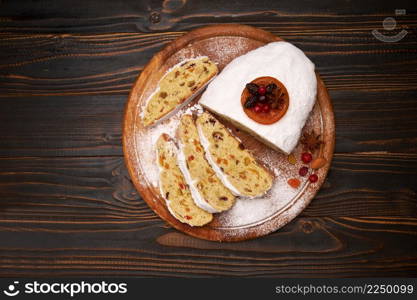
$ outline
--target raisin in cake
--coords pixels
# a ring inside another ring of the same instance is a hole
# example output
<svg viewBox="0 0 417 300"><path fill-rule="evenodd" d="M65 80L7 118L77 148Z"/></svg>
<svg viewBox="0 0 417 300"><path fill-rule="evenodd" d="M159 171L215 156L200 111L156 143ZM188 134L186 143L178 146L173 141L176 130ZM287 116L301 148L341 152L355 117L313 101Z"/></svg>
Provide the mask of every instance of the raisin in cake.
<svg viewBox="0 0 417 300"><path fill-rule="evenodd" d="M159 184L161 193L165 200L168 208L172 215L181 222L194 226L202 226L210 222L213 218L212 214L207 212L195 205L191 193L179 168L177 162L177 149L174 143L167 134L162 134L158 139L156 144L157 150L157 160L160 171L159 178Z"/></svg>
<svg viewBox="0 0 417 300"><path fill-rule="evenodd" d="M179 107L192 99L192 95L196 93L200 89L213 77L217 74L218 70L216 65L206 57L198 57L200 58L191 59L178 64L169 70L165 76L161 79L156 90L151 96L146 105L142 114L144 126L151 125L178 107Z"/></svg>
<svg viewBox="0 0 417 300"><path fill-rule="evenodd" d="M182 116L178 130L179 146L180 150L178 156L179 166L185 178L189 184L192 195L195 202L199 207L211 213L215 213L227 210L234 204L235 200L234 196L221 182L205 158L204 150L201 144L195 124L191 115L186 114Z"/></svg>
<svg viewBox="0 0 417 300"><path fill-rule="evenodd" d="M197 118L196 122L201 142L206 152L207 159L221 179L224 185L230 189L236 195L250 197L260 196L267 192L271 188L273 179L272 175L257 162L248 150L244 149L242 143L233 136L224 125L223 125L210 114L206 112Z"/></svg>

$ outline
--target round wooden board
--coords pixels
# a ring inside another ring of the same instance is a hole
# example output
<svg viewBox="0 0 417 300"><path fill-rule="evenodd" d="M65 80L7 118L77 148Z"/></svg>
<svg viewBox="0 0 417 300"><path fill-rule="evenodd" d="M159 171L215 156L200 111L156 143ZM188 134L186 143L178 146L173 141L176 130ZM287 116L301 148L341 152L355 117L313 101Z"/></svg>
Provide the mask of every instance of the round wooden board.
<svg viewBox="0 0 417 300"><path fill-rule="evenodd" d="M126 164L134 185L151 208L162 218L178 230L199 238L218 241L237 241L250 239L265 235L278 229L292 220L310 203L322 185L329 169L333 154L335 137L334 118L332 105L326 89L318 74L318 86L317 101L302 132L319 132L324 143L314 156L320 155L326 158L327 164L316 172L319 178L318 182L312 184L304 177L298 176L298 170L302 165L299 158L302 151L300 143L293 152L298 161L295 165L289 163L287 155L272 150L255 139L222 120L243 142L265 166L276 174L274 191L268 193L264 198L248 200L238 199L235 205L230 211L215 215L213 222L201 227L192 227L175 219L169 212L157 186L158 171L155 158L154 143L161 132L165 132L173 136L180 116L186 108L181 110L165 121L151 128L144 128L140 121L140 115L143 104L155 88L159 80L169 68L186 58L205 55L218 64L220 71L233 59L267 43L283 40L268 32L245 25L213 25L194 30L175 40L154 56L143 70L130 93L125 112L123 134L123 146ZM296 190L288 186L287 180L293 177L303 180L300 187ZM187 107L193 107L200 97L196 97Z"/></svg>

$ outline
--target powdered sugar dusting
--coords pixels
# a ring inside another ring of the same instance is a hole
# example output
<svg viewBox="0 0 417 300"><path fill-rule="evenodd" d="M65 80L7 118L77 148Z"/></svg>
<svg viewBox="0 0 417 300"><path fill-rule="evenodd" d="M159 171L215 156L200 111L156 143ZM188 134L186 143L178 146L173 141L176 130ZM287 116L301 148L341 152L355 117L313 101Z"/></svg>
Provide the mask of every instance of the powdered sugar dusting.
<svg viewBox="0 0 417 300"><path fill-rule="evenodd" d="M260 198L250 199L239 199L231 209L223 214L219 217L224 227L229 227L244 226L264 220L266 217L270 216L283 207L297 194L297 191L288 186L280 177L274 183L270 191L264 196Z"/></svg>
<svg viewBox="0 0 417 300"><path fill-rule="evenodd" d="M156 141L162 133L166 133L172 137L174 137L182 115L185 114L194 114L202 112L202 106L198 105L189 105L181 109L171 117L157 124L137 133L136 139L137 143L137 147L141 149L141 160L142 168L148 180L148 183L154 187L158 187L159 177L159 171L157 167L155 149Z"/></svg>
<svg viewBox="0 0 417 300"><path fill-rule="evenodd" d="M237 135L261 163L272 172L275 178L272 188L264 196L251 199L246 199L239 196L234 206L228 211L216 214L219 228L229 228L244 230L248 226L254 226L257 222L262 222L276 214L282 210L302 193L304 189L308 184L308 176L304 177L298 176L298 169L303 165L299 158L296 165L291 165L287 160L287 155L283 154L264 146L262 147L256 146L259 142L242 131L237 134L235 130L231 130L232 134ZM142 148L141 154L143 170L146 170L145 174L151 185L157 188L159 180L158 177L159 171L156 162L155 148L154 146L158 138L162 133L166 133L174 137L182 115L187 114L199 115L203 112L203 108L197 104L192 103L177 112L176 114L169 119L139 134L137 139L138 143L138 147ZM287 180L296 176L301 182L300 188L295 189L289 186ZM300 145L292 152L296 157L300 157L302 150ZM309 125L318 121L310 118L308 122Z"/></svg>
<svg viewBox="0 0 417 300"><path fill-rule="evenodd" d="M209 229L223 231L230 237L242 237L252 230L256 230L256 236L262 235L281 226L294 217L294 213L299 213L309 202L316 187L308 182L307 177L298 176L298 170L302 164L299 158L302 150L298 144L292 153L297 157L297 162L294 166L288 162L286 154L278 152L262 144L257 140L242 131L238 131L233 125L220 118L223 123L240 139L245 146L274 176L274 183L270 191L262 197L251 199L238 198L234 206L228 211L216 214L212 223L208 225ZM143 176L148 186L158 187L158 167L156 161L155 145L158 138L162 133L167 133L174 138L182 114L200 114L203 110L197 103L198 97L186 106L179 110L168 119L148 128L143 128L135 131L134 142L137 148L137 155ZM261 45L263 43L241 37L214 37L200 40L189 47L183 48L169 58L165 70L181 61L190 57L205 55L218 64L220 70L235 57L243 54ZM318 134L323 131L320 108L315 106L306 124L304 131L314 128ZM147 86L141 93L141 97L138 104L138 113L144 98L149 96L156 87ZM300 188L294 189L287 184L289 178L297 178L301 180ZM319 178L324 173L327 169L318 171ZM268 226L257 226L266 222ZM161 76L166 72L160 71ZM272 219L278 214L278 218Z"/></svg>

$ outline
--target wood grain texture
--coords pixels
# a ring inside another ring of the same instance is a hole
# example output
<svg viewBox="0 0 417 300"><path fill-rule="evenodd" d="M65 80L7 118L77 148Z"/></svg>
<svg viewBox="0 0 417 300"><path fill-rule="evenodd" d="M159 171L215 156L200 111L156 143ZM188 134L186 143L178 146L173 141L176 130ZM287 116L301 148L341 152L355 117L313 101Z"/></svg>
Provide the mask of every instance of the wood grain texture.
<svg viewBox="0 0 417 300"><path fill-rule="evenodd" d="M359 276L416 276L416 219L390 218L388 223L386 218L326 218L298 218L280 231L259 239L238 243L218 243L196 239L159 224L140 226L131 225L128 229L92 231L53 231L33 230L27 227L3 225L0 238L8 240L7 247L2 247L1 263L3 276L87 276L161 276L176 277L180 276L197 277L224 276L255 277L263 276L280 277L308 277L312 276L327 277Z"/></svg>
<svg viewBox="0 0 417 300"><path fill-rule="evenodd" d="M416 276L417 162L417 129L415 116L417 109L417 17L413 1L383 1L376 4L365 1L338 2L332 1L255 1L224 2L214 1L72 1L71 5L58 1L35 1L22 3L0 0L0 276L78 275L195 276ZM220 244L201 241L183 235L168 227L154 215L133 189L124 169L121 145L121 124L123 109L131 85L148 60L166 44L190 29L213 23L243 23L267 30L297 45L313 60L328 89L334 105L336 124L336 151L329 177L320 192L301 216L281 230L262 239L236 244ZM391 35L405 28L409 34L399 43L381 43L371 35L372 28ZM387 17L396 17L398 28L391 33L382 30L382 20ZM150 12L160 13L160 23L150 23ZM397 7L407 9L406 16L394 16Z"/></svg>
<svg viewBox="0 0 417 300"><path fill-rule="evenodd" d="M3 220L26 221L52 222L64 219L76 224L77 220L106 221L130 222L144 218L157 219L145 203L141 200L130 180L122 158L115 156L94 156L90 157L52 157L38 158L34 157L0 158L0 208ZM408 217L417 217L417 207L415 181L412 175L417 173L417 156L401 155L388 155L340 154L336 153L328 176L324 185L316 197L301 215L310 217L383 216ZM376 177L371 184L368 177ZM340 178L347 179L342 182Z"/></svg>

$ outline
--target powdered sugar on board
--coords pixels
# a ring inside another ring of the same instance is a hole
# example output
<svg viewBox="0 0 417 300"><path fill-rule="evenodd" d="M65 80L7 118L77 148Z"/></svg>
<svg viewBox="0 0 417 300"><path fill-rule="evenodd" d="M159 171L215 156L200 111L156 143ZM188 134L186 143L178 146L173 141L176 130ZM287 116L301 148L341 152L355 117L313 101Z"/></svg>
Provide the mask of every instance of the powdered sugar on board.
<svg viewBox="0 0 417 300"><path fill-rule="evenodd" d="M312 185L308 183L308 176L300 177L297 172L303 163L299 160L302 151L299 144L293 152L298 162L294 165L289 163L286 155L273 150L264 145L244 132L238 130L231 124L219 118L243 143L265 167L269 169L275 178L273 186L267 194L259 198L251 199L238 199L232 209L226 212L216 214L213 222L207 225L210 229L224 231L231 235L242 236L248 231L260 224L264 224L273 217L278 215L278 219L283 220L292 219L291 211L287 209L290 205L297 212L306 206L310 199L306 192ZM177 126L182 115L186 113L195 114L201 113L202 108L196 104L198 96L190 104L183 108L166 120L149 128L142 129L135 132L135 146L140 149L139 162L146 184L158 190L158 175L159 171L156 162L155 144L160 134L166 133L175 138ZM206 55L208 50L210 59L218 64L220 70L234 57L254 48L257 44L246 43L245 38L238 39L239 43L232 42L235 38L219 37L214 42L209 38L197 48L191 47L185 47L170 58L166 68L160 71L161 76L172 66L182 60L193 56ZM323 132L321 125L321 113L319 108L315 107L309 118L305 127L307 131L313 128L318 132ZM297 177L301 181L300 188L294 189L287 184L288 179ZM260 226L264 232L268 232L279 227L275 221L270 223L268 227ZM155 87L147 86L142 95L149 97ZM287 221L282 221L283 225ZM263 235L260 231L258 235Z"/></svg>
<svg viewBox="0 0 417 300"><path fill-rule="evenodd" d="M288 163L287 155L275 151L265 146L259 146L260 143L245 133L236 129L225 121L223 121L228 126L232 133L242 140L245 145L265 167L271 171L275 178L274 183L270 191L265 195L259 198L249 199L238 198L234 206L228 211L216 214L216 227L243 230L248 226L253 226L277 214L302 193L308 184L308 176L304 177L298 176L298 171L302 164L300 158L302 150L299 144L292 154L298 159L295 165ZM180 119L183 114L201 114L203 110L201 106L193 102L180 110L169 119L162 122L142 132L138 138L138 147L142 147L142 166L149 183L157 189L158 183L158 177L159 171L156 162L156 158L154 146L158 138L162 133L166 133L175 138L176 131ZM319 111L316 106L305 127L316 127L320 131L321 123L320 125ZM287 180L294 177L299 179L301 183L299 188L295 189L289 186Z"/></svg>
<svg viewBox="0 0 417 300"><path fill-rule="evenodd" d="M239 199L231 209L219 215L219 220L223 227L231 227L253 225L258 222L262 221L266 218L272 215L286 205L290 200L296 196L298 191L291 188L286 182L279 178L274 183L270 191L264 196L260 198L250 199Z"/></svg>
<svg viewBox="0 0 417 300"><path fill-rule="evenodd" d="M155 145L157 140L162 133L166 133L172 137L175 137L177 127L178 127L182 114L196 114L202 112L202 107L198 105L188 105L180 110L168 119L148 128L147 130L139 132L136 138L138 148L141 148L141 162L144 173L149 183L154 187L158 187L158 182L159 170L157 166L156 160Z"/></svg>
<svg viewBox="0 0 417 300"><path fill-rule="evenodd" d="M282 212L290 204L294 204L294 202L304 191L309 186L308 175L304 177L299 176L298 171L304 165L300 158L303 151L301 144L299 143L292 153L296 158L296 163L292 164L288 162L288 155L277 152L265 146L260 148L257 141L253 140L248 134L234 130L231 132L237 135L239 135L246 145L250 146L253 150L255 157L267 168L274 174L275 178L274 183L271 189L267 194L260 198L250 199L238 199L235 204L230 210L219 215L219 220L223 228L239 228L243 231L245 227L253 226L260 222L264 222L267 219ZM313 128L318 132L323 132L322 123L319 106L315 105L304 128L303 132L309 128ZM292 178L296 178L300 180L300 186L294 190L287 182Z"/></svg>

